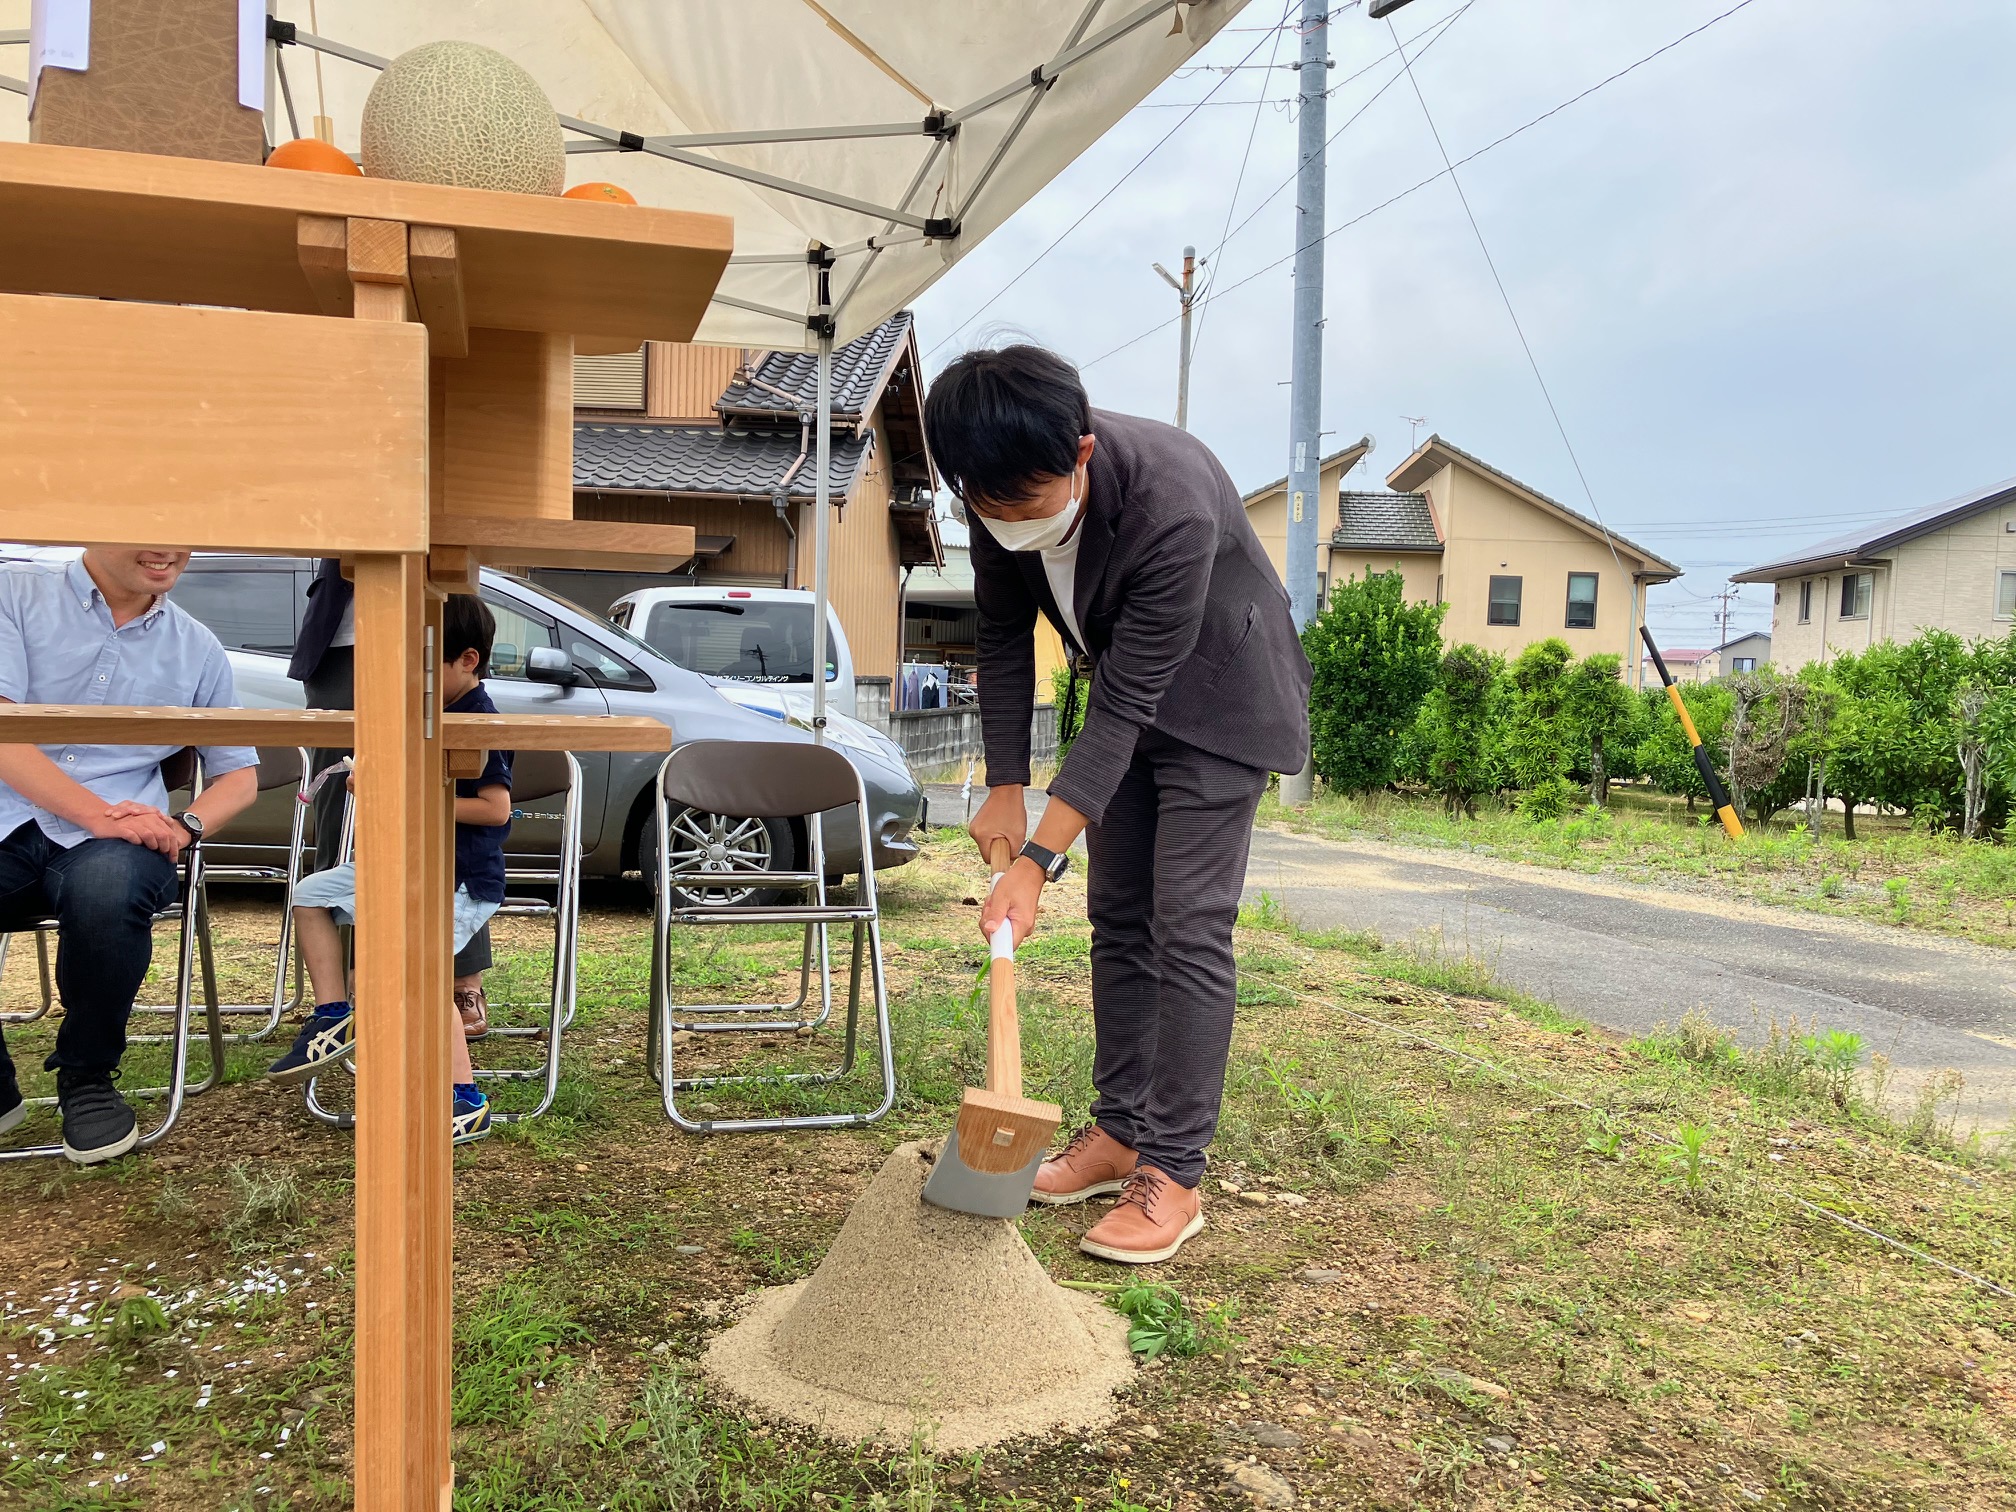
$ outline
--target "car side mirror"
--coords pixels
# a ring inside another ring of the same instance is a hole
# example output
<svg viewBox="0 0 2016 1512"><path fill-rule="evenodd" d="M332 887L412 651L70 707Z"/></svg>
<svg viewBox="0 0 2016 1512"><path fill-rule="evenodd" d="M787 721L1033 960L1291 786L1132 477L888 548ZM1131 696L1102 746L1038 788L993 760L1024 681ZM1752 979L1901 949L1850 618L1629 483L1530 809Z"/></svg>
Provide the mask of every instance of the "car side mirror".
<svg viewBox="0 0 2016 1512"><path fill-rule="evenodd" d="M526 659L525 676L529 681L571 688L580 679L569 655L561 647L532 647Z"/></svg>

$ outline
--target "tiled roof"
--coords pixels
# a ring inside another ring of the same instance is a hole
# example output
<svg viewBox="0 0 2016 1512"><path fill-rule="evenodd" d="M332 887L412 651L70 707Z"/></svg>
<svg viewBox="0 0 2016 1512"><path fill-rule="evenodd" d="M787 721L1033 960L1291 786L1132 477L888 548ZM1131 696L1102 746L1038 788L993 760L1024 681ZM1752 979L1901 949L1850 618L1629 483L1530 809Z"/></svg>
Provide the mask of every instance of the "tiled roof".
<svg viewBox="0 0 2016 1512"><path fill-rule="evenodd" d="M799 428L751 429L736 427L576 423L573 486L578 490L602 489L704 495L770 496L799 454ZM829 486L835 499L846 497L868 452L869 437L835 434L831 443ZM809 501L813 496L813 462L809 456L789 485L789 498Z"/></svg>
<svg viewBox="0 0 2016 1512"><path fill-rule="evenodd" d="M1339 525L1331 537L1334 546L1358 549L1439 552L1444 549L1425 495L1412 493L1345 491L1340 496Z"/></svg>
<svg viewBox="0 0 2016 1512"><path fill-rule="evenodd" d="M1452 458L1467 464L1475 471L1535 500L1566 518L1578 523L1601 541L1607 539L1630 549L1650 568L1664 569L1674 578L1682 575L1683 569L1606 526L1443 440L1438 434L1432 434L1388 475L1388 484L1396 488L1422 484Z"/></svg>
<svg viewBox="0 0 2016 1512"><path fill-rule="evenodd" d="M899 312L873 330L834 350L831 405L835 417L860 418L870 407L896 353L912 328L913 318L908 310ZM791 416L816 406L816 361L813 353L778 351L766 354L753 373L756 383L734 383L723 393L716 407L725 416L738 414ZM789 398L770 390L783 390Z"/></svg>
<svg viewBox="0 0 2016 1512"><path fill-rule="evenodd" d="M1980 512L2016 500L2016 479L2010 479L1897 517L1819 542L1795 554L1766 563L1731 578L1733 582L1764 582L1810 570L1828 569L1879 553L1910 540L1945 527Z"/></svg>

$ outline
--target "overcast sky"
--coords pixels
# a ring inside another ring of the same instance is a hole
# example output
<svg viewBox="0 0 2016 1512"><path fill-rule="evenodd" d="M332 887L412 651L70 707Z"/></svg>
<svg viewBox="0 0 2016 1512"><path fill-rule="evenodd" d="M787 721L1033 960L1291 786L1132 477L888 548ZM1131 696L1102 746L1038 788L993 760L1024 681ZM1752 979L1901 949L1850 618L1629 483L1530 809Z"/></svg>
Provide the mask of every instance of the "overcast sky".
<svg viewBox="0 0 2016 1512"><path fill-rule="evenodd" d="M1751 0L1732 15L1458 171L1606 520L1687 571L1652 597L1653 629L1671 646L1715 644L1714 601L1729 574L1827 536L2016 474L2011 432L2012 227L2016 227L2016 6L2005 0ZM1291 252L1294 73L1254 67L1176 77L918 301L919 327L933 370L964 346L1023 332L1081 363L1096 405L1173 419L1177 341L1175 324L1112 352L1175 314L1176 298L1149 268L1219 245L1237 181L1236 228L1209 271L1225 296L1200 315L1190 421L1245 488L1286 471L1290 264L1229 288ZM1410 449L1408 417L1555 498L1589 508L1453 188L1445 177L1329 238L1323 410L1326 449L1370 432L1378 449L1350 484L1375 488ZM1451 156L1458 160L1731 8L1737 0L1416 0L1393 17L1401 38L1433 38L1415 73ZM1373 100L1330 147L1328 225L1334 229L1442 166L1415 94L1399 75L1387 26L1353 7L1333 19L1330 130ZM1254 0L1198 60L1212 66L1293 60L1297 38L1272 31L1284 0ZM973 314L1181 122L1172 139L976 321ZM1731 630L1769 626L1769 588L1748 586L1735 605Z"/></svg>

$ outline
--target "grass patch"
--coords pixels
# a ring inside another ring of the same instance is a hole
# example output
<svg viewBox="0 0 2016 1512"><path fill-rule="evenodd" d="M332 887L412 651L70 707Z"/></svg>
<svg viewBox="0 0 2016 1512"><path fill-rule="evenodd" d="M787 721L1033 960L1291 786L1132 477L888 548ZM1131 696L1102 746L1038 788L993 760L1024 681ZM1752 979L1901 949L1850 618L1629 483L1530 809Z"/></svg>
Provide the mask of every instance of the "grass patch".
<svg viewBox="0 0 2016 1512"><path fill-rule="evenodd" d="M751 1420L707 1389L696 1358L744 1295L809 1272L894 1141L940 1133L985 1066L975 857L957 837L933 836L920 862L885 878L900 1100L869 1130L690 1140L665 1123L642 1051L647 918L641 899L608 889L583 919L581 1001L554 1113L462 1152L456 1166L455 1506L463 1512L1198 1512L1246 1503L1226 1464L1263 1462L1312 1507L1748 1507L1903 1512L2016 1504L2016 1324L1993 1294L1838 1227L1794 1199L1849 1217L2004 1285L2016 1284L2016 1184L1996 1150L1951 1145L1935 1087L1920 1119L1875 1117L1877 1058L1816 1026L1788 1024L1746 1048L1690 1018L1638 1044L1617 1043L1495 987L1488 960L1296 930L1268 898L1246 908L1235 940L1243 992L1200 1237L1168 1268L1123 1277L1075 1247L1100 1208L1031 1211L1021 1229L1054 1276L1124 1302L1144 1364L1113 1428L964 1456L831 1445ZM250 1045L159 1149L90 1173L0 1166L0 1374L0 1506L337 1510L350 1500L351 1137L307 1122L295 1099L252 1078L269 1049ZM1020 973L1029 1089L1081 1117L1090 1100L1091 1026L1082 877L1057 888ZM719 1036L678 1045L683 1070L764 1073L750 1088L693 1094L721 1108L862 1108L879 1090L864 1067L824 1087L775 1078L838 1063L839 1018L815 1035ZM739 928L676 943L673 980L689 1000L785 1001L796 989L797 941ZM219 964L227 997L257 999L270 905L218 889ZM505 1021L540 1018L539 932L510 921L498 931ZM532 1065L541 1047L492 1039L476 1049L483 1065ZM0 1007L21 1007L34 988L26 956L0 978ZM54 1022L10 1034L18 1065L39 1063Z"/></svg>
<svg viewBox="0 0 2016 1512"><path fill-rule="evenodd" d="M1390 792L1354 796L1321 792L1307 809L1287 809L1271 793L1264 799L1259 820L1334 838L1364 837L1404 844L1467 850L1520 862L1665 886L1703 887L1772 903L1957 936L1999 946L2016 946L2016 847L1916 829L1900 817L1860 814L1855 841L1845 840L1836 814L1817 838L1790 816L1747 828L1743 840L1730 841L1711 817L1675 798L1626 785L1614 788L1608 811L1584 808L1555 819L1539 820L1500 805L1481 801L1477 820L1451 816L1429 798Z"/></svg>

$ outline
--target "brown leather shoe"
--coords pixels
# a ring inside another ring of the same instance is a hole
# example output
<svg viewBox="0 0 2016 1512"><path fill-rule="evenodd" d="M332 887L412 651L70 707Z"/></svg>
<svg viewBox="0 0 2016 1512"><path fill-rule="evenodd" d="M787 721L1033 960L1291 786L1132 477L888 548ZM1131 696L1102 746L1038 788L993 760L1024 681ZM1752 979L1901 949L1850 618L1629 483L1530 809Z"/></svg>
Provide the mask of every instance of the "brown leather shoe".
<svg viewBox="0 0 2016 1512"><path fill-rule="evenodd" d="M1156 1167L1141 1165L1128 1178L1121 1198L1081 1240L1080 1250L1096 1257L1127 1264L1150 1264L1168 1260L1205 1226L1199 1191L1183 1187Z"/></svg>
<svg viewBox="0 0 2016 1512"><path fill-rule="evenodd" d="M455 1005L466 1041L482 1040L490 1032L487 1017L487 997L481 987L455 989L454 994Z"/></svg>
<svg viewBox="0 0 2016 1512"><path fill-rule="evenodd" d="M1036 1177L1030 1200L1047 1205L1066 1205L1084 1201L1094 1196L1119 1193L1137 1166L1137 1153L1094 1125L1088 1125L1073 1135L1063 1150L1043 1161Z"/></svg>

